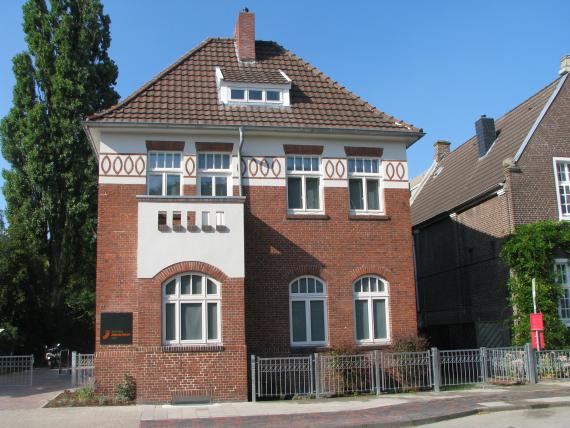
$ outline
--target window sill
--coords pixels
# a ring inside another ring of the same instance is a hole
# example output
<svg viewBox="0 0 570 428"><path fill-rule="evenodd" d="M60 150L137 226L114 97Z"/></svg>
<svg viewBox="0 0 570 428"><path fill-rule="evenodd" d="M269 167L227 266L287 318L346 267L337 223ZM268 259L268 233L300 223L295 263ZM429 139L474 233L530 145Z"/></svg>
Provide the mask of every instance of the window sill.
<svg viewBox="0 0 570 428"><path fill-rule="evenodd" d="M306 345L298 344L290 344L290 349L294 351L298 351L300 352L305 351L318 352L322 352L329 351L330 347L326 344L310 344Z"/></svg>
<svg viewBox="0 0 570 428"><path fill-rule="evenodd" d="M220 344L204 344L202 345L197 344L193 345L163 345L160 350L165 353L188 353L213 352L224 352L224 347Z"/></svg>
<svg viewBox="0 0 570 428"><path fill-rule="evenodd" d="M392 218L388 215L372 214L349 214L349 220L368 221L387 221L391 219Z"/></svg>
<svg viewBox="0 0 570 428"><path fill-rule="evenodd" d="M285 216L287 220L329 220L331 217L325 214L319 214L299 213L289 213Z"/></svg>

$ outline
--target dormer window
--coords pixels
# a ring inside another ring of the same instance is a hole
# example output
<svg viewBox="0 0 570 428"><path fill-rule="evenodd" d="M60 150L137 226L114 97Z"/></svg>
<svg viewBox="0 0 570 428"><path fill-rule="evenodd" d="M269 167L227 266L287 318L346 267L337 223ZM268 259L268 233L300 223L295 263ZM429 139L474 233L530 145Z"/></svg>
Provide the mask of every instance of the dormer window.
<svg viewBox="0 0 570 428"><path fill-rule="evenodd" d="M241 70L230 69L222 71L219 67L216 70L216 78L218 90L218 94L220 102L227 105L260 105L283 106L290 106L290 98L291 80L282 70L265 70L253 69Z"/></svg>
<svg viewBox="0 0 570 428"><path fill-rule="evenodd" d="M246 91L243 89L231 89L230 99L233 101L245 101L246 97L246 95L245 97Z"/></svg>

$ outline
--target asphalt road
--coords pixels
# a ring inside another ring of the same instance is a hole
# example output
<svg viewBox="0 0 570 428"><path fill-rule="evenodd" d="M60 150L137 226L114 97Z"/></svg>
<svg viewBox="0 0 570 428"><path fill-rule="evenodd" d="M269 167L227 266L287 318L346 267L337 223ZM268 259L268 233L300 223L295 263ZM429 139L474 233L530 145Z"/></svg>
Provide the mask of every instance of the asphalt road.
<svg viewBox="0 0 570 428"><path fill-rule="evenodd" d="M570 407L551 408L527 410L506 411L482 414L430 424L426 426L437 428L543 428L566 428L570 427Z"/></svg>

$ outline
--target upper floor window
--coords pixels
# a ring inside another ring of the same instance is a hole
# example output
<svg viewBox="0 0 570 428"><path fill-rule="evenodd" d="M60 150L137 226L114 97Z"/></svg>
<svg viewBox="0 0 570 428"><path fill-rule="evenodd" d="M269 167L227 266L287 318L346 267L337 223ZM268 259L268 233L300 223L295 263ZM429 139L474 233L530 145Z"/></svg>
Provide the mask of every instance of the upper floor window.
<svg viewBox="0 0 570 428"><path fill-rule="evenodd" d="M320 168L320 158L317 156L295 156L287 156L287 190L288 210L295 211L318 212L322 210L321 175Z"/></svg>
<svg viewBox="0 0 570 428"><path fill-rule="evenodd" d="M570 220L570 159L554 158L555 168L556 184L558 200L559 215L560 219Z"/></svg>
<svg viewBox="0 0 570 428"><path fill-rule="evenodd" d="M557 282L559 283L562 289L562 295L559 302L559 314L563 322L570 326L570 266L567 259L557 259L555 262L555 273Z"/></svg>
<svg viewBox="0 0 570 428"><path fill-rule="evenodd" d="M194 344L217 343L221 342L221 323L220 310L221 300L219 284L209 277L198 273L184 273L169 280L162 287L162 299L163 303L162 320L163 344Z"/></svg>
<svg viewBox="0 0 570 428"><path fill-rule="evenodd" d="M240 102L263 103L282 103L282 90L259 89L230 88L230 101Z"/></svg>
<svg viewBox="0 0 570 428"><path fill-rule="evenodd" d="M231 187L231 155L228 153L198 153L198 168L200 196L229 196Z"/></svg>
<svg viewBox="0 0 570 428"><path fill-rule="evenodd" d="M290 301L290 312L291 344L300 346L313 345L324 345L326 342L326 288L324 283L320 279L313 277L301 277L292 282L289 289Z"/></svg>
<svg viewBox="0 0 570 428"><path fill-rule="evenodd" d="M353 285L354 313L355 313L355 332L356 342L360 344L364 344L385 343L389 341L388 291L386 282L377 276L364 276L356 281Z"/></svg>
<svg viewBox="0 0 570 428"><path fill-rule="evenodd" d="M148 152L148 166L147 189L149 195L181 195L182 185L182 175L181 162L182 154L175 152Z"/></svg>
<svg viewBox="0 0 570 428"><path fill-rule="evenodd" d="M348 158L348 165L349 187L349 202L350 210L356 213L375 212L381 212L381 199L380 195L381 189L381 182L380 163L379 159L363 158Z"/></svg>

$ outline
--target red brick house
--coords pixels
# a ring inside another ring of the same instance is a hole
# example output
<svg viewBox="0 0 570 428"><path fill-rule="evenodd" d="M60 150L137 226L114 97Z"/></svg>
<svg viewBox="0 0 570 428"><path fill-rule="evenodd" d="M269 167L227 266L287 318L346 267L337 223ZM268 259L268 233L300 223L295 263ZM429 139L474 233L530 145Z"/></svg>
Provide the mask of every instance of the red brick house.
<svg viewBox="0 0 570 428"><path fill-rule="evenodd" d="M416 307L406 149L423 135L421 130L381 112L275 42L255 41L253 13L240 12L233 39L208 38L118 105L88 118L83 124L99 160L99 220L98 227L95 373L99 389L109 392L127 373L136 380L138 399L144 402L167 402L179 396L208 396L216 400L245 400L248 396L248 353L268 356L331 350L338 347L370 348L389 345L394 338L416 334Z"/></svg>
<svg viewBox="0 0 570 428"><path fill-rule="evenodd" d="M496 120L483 116L475 123L476 135L450 153L448 141L435 142L434 162L429 170L413 182L411 203L418 290L420 329L430 337L435 346L447 347L500 346L510 344L508 292L506 285L509 273L498 257L502 240L513 231L517 225L543 220L570 220L570 83L567 75L570 70L570 56L562 57L559 78ZM570 276L564 276L565 297L561 300L560 315L570 326ZM567 258L555 261L560 271L570 269Z"/></svg>

